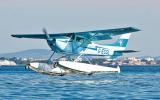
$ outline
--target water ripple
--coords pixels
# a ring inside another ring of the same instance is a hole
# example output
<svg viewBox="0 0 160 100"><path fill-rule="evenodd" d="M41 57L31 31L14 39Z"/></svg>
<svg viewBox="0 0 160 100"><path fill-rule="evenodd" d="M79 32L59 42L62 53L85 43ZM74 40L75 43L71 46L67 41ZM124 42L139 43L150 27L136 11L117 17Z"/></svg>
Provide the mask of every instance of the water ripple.
<svg viewBox="0 0 160 100"><path fill-rule="evenodd" d="M140 99L144 100L149 99L160 99L160 85L159 87L160 79L160 72L145 72L145 71L141 73L139 72L123 72L119 74L100 74L88 76L89 75L69 75L61 77L62 76L54 76L44 75L32 72L29 72L21 70L21 72L3 72L2 74L0 70L0 99L7 99L11 100L16 98L16 100L27 100L38 99L36 100L43 99L96 99L128 99Z"/></svg>

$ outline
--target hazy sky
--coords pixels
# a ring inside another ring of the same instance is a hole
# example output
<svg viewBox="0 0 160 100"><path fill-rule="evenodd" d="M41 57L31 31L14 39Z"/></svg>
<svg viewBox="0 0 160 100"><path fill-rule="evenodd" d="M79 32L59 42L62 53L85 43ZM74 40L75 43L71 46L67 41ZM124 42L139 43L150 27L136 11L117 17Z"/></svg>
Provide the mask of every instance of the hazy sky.
<svg viewBox="0 0 160 100"><path fill-rule="evenodd" d="M10 37L11 34L42 33L41 30L44 26L49 32L64 32L83 31L99 29L106 29L124 27L131 26L139 28L143 31L137 32L133 34L129 42L128 49L134 49L142 52L133 55L140 56L146 56L144 55L156 56L160 55L160 0L0 0L0 53L14 52L23 50L28 49L34 49L38 48L45 49L50 49L47 44L45 40L18 39Z"/></svg>

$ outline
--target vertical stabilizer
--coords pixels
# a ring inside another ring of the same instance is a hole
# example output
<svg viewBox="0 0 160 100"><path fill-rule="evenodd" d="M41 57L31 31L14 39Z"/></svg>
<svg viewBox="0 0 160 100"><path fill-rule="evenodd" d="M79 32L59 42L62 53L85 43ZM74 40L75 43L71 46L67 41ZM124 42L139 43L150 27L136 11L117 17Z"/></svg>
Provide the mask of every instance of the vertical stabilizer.
<svg viewBox="0 0 160 100"><path fill-rule="evenodd" d="M126 48L128 41L131 35L131 33L126 33L128 34L122 34L118 40L114 43L112 44L113 46L122 47Z"/></svg>

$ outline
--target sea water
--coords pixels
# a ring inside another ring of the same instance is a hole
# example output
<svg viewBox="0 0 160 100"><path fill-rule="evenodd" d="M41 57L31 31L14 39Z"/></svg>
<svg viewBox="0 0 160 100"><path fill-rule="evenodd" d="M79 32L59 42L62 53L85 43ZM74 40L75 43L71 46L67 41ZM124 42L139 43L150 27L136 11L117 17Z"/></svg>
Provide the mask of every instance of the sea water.
<svg viewBox="0 0 160 100"><path fill-rule="evenodd" d="M73 74L75 75L57 76L53 76L37 73L25 68L24 66L2 66L4 67L0 67L0 100L15 100L13 99L20 100L32 100L38 99L36 100L43 99L47 100L72 99L76 100L83 99L91 99L100 100L105 99L103 100L118 99L124 100L135 99L160 99L160 66L131 66L133 67L126 66L122 66L121 69L121 73L103 74L83 75L79 75Z"/></svg>

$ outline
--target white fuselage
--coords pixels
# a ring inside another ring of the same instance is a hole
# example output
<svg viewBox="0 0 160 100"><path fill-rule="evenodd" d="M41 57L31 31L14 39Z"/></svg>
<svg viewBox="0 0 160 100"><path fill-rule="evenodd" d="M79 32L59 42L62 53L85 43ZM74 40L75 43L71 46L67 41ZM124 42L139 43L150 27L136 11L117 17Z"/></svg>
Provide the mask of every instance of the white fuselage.
<svg viewBox="0 0 160 100"><path fill-rule="evenodd" d="M59 48L57 49L66 53L80 54L91 55L97 55L108 56L112 56L114 55L114 51L123 50L126 48L122 47L121 47L109 45L101 45L93 43L92 42L86 45L82 45L83 43L84 42L79 42L75 40L71 40L70 38L57 38L55 43L57 48Z"/></svg>

